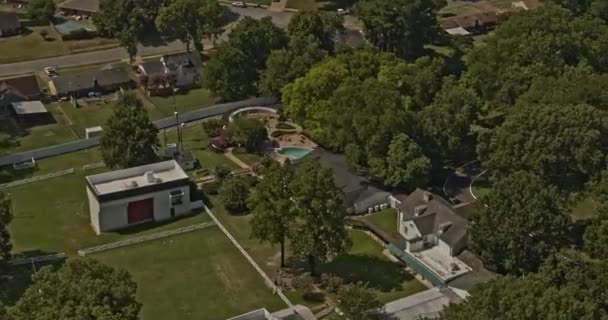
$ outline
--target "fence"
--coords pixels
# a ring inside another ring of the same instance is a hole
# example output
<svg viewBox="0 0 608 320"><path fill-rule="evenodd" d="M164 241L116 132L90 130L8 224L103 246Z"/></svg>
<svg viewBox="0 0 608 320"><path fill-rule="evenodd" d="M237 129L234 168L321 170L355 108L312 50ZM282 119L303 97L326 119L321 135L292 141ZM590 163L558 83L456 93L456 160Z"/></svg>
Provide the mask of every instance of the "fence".
<svg viewBox="0 0 608 320"><path fill-rule="evenodd" d="M91 170L103 167L105 167L105 163L103 162L97 162L99 163L95 163L84 165L82 168L82 170L87 171L87 170Z"/></svg>
<svg viewBox="0 0 608 320"><path fill-rule="evenodd" d="M58 254L54 254L38 256L25 258L20 258L14 259L9 261L9 265L13 266L17 266L29 264L40 263L54 261L61 260L66 258L66 255L63 253L56 253Z"/></svg>
<svg viewBox="0 0 608 320"><path fill-rule="evenodd" d="M44 175L40 175L16 181L8 182L9 183L0 184L0 189L2 189L9 188L26 184L34 182L46 180L57 177L62 176L69 174L73 174L74 172L74 168L70 168L65 170L47 174Z"/></svg>
<svg viewBox="0 0 608 320"><path fill-rule="evenodd" d="M207 222L203 223L197 224L185 227L152 234L144 236L128 239L99 246L78 250L78 254L83 257L92 254L123 247L140 243L148 241L155 240L198 230L213 226L216 222Z"/></svg>

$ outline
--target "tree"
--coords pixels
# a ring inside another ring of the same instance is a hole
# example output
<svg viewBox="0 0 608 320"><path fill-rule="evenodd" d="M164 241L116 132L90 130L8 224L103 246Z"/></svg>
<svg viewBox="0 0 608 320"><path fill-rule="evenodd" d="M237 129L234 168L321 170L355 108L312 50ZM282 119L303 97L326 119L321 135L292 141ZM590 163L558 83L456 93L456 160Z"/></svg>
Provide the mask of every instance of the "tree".
<svg viewBox="0 0 608 320"><path fill-rule="evenodd" d="M229 168L225 166L221 165L219 165L214 168L214 172L213 172L217 180L221 182L225 180L230 176L231 172Z"/></svg>
<svg viewBox="0 0 608 320"><path fill-rule="evenodd" d="M220 97L225 101L232 101L250 97L256 94L255 82L257 77L256 70L252 68L244 53L240 50L229 45L222 45L211 55L202 73L202 80L203 86L212 91L215 95Z"/></svg>
<svg viewBox="0 0 608 320"><path fill-rule="evenodd" d="M493 267L500 273L519 274L536 271L544 259L558 251L567 244L567 236L570 226L570 219L560 211L560 199L554 187L549 187L537 176L531 173L520 171L506 177L496 182L489 194L482 201L484 205L479 214L473 217L470 227L471 248L479 255L486 265Z"/></svg>
<svg viewBox="0 0 608 320"><path fill-rule="evenodd" d="M250 194L246 204L253 214L251 222L252 236L262 241L268 242L272 244L280 244L281 256L281 267L285 266L284 258L285 254L285 243L288 239L290 226L293 219L293 214L291 196L289 188L289 184L292 179L292 173L288 168L273 164L264 171L264 177L255 187Z"/></svg>
<svg viewBox="0 0 608 320"><path fill-rule="evenodd" d="M372 316L382 305L378 299L376 293L365 285L361 283L351 284L342 287L339 292L338 297L339 304L347 315L349 319L356 320L364 320L373 319Z"/></svg>
<svg viewBox="0 0 608 320"><path fill-rule="evenodd" d="M596 211L591 223L586 229L584 235L584 249L592 258L608 260L608 203L602 203Z"/></svg>
<svg viewBox="0 0 608 320"><path fill-rule="evenodd" d="M445 5L445 1L429 0L362 0L355 6L355 13L363 22L366 36L376 47L385 52L392 52L401 57L408 59L415 59L423 54L425 44L429 44L437 35L439 30L436 19L437 11Z"/></svg>
<svg viewBox="0 0 608 320"><path fill-rule="evenodd" d="M315 64L321 61L327 56L327 52L319 47L319 45L310 38L293 38L286 49L273 50L268 58L266 62L266 68L261 74L260 80L258 83L258 91L263 94L271 96L280 97L283 87L298 78L305 75L308 70Z"/></svg>
<svg viewBox="0 0 608 320"><path fill-rule="evenodd" d="M107 122L104 128L100 143L103 160L109 168L127 168L152 163L159 160L155 149L159 147L158 134L158 130L150 120L148 115L141 102L133 93L127 93L122 96L114 107L113 113Z"/></svg>
<svg viewBox="0 0 608 320"><path fill-rule="evenodd" d="M13 218L13 214L11 208L11 201L9 197L4 192L0 192L0 259L0 268L2 263L8 261L11 256L12 245L9 232L8 227Z"/></svg>
<svg viewBox="0 0 608 320"><path fill-rule="evenodd" d="M228 43L242 52L246 58L247 63L253 69L259 72L265 68L265 63L272 50L284 48L288 40L284 31L273 24L271 18L267 17L257 20L247 16L240 21L232 30L229 34L229 38Z"/></svg>
<svg viewBox="0 0 608 320"><path fill-rule="evenodd" d="M574 16L571 12L547 2L539 8L514 16L496 29L492 37L489 37L483 46L476 46L466 59L468 69L464 77L480 94L483 99L495 102L495 105L512 105L520 95L527 91L531 83L538 77L555 77L561 75L567 66L575 66L586 62L593 70L604 72L608 69L608 57L602 53L608 50L608 44L604 41L608 36L608 26L602 20Z"/></svg>
<svg viewBox="0 0 608 320"><path fill-rule="evenodd" d="M321 11L299 11L290 21L287 28L289 37L293 40L300 39L308 39L311 35L313 40L317 45L318 47L330 53L334 52L335 37L337 32L342 31L343 27L343 19L338 15L331 12Z"/></svg>
<svg viewBox="0 0 608 320"><path fill-rule="evenodd" d="M413 190L417 187L426 185L429 181L430 161L422 152L420 148L411 138L404 134L398 134L391 141L386 158L386 162L380 168L385 169L380 172L376 169L376 173L382 173L379 177L383 179L384 184L394 187L402 187L408 190Z"/></svg>
<svg viewBox="0 0 608 320"><path fill-rule="evenodd" d="M418 122L421 128L424 141L423 145L426 151L436 159L444 160L452 164L456 164L475 158L476 140L471 128L477 123L477 119L483 103L474 91L459 82L448 80L444 85L442 89L435 98L433 103L417 114Z"/></svg>
<svg viewBox="0 0 608 320"><path fill-rule="evenodd" d="M54 16L56 10L56 6L54 0L31 0L27 6L27 14L30 19L40 21L50 21Z"/></svg>
<svg viewBox="0 0 608 320"><path fill-rule="evenodd" d="M535 105L533 106L519 106L508 116L502 125L488 134L479 136L478 154L485 167L497 174L505 174L518 170L525 170L535 173L552 184L564 189L575 190L581 187L606 166L605 160L608 153L608 141L604 138L608 133L608 113L587 105Z"/></svg>
<svg viewBox="0 0 608 320"><path fill-rule="evenodd" d="M136 299L136 292L137 286L127 271L114 269L90 258L85 259L69 259L60 270L48 265L32 276L32 283L14 307L9 309L9 314L13 320L24 320L33 318L43 320L66 319L80 319L103 320L112 319L137 320L141 305Z"/></svg>
<svg viewBox="0 0 608 320"><path fill-rule="evenodd" d="M257 152L264 141L268 140L268 135L266 127L259 120L246 118L236 118L233 123L233 141L244 147L247 152Z"/></svg>
<svg viewBox="0 0 608 320"><path fill-rule="evenodd" d="M351 246L351 241L345 225L344 217L346 213L342 203L341 191L335 185L331 169L322 167L318 162L311 160L298 165L290 185L291 198L295 217L292 232L290 232L290 241L295 252L299 253L307 258L310 270L312 275L317 275L316 265L318 261L323 262L332 257L345 252Z"/></svg>
<svg viewBox="0 0 608 320"><path fill-rule="evenodd" d="M231 213L239 213L243 212L247 210L247 206L246 202L249 195L249 188L247 184L244 180L239 178L234 177L225 181L222 185L219 190L220 198L225 208Z"/></svg>
<svg viewBox="0 0 608 320"><path fill-rule="evenodd" d="M608 282L608 277L605 270L608 266L607 262L594 262L576 253L564 253L547 260L540 272L528 274L524 277L517 278L512 276L500 277L480 284L471 291L471 295L466 302L459 304L450 304L444 311L441 319L458 320L479 320L492 319L515 320L583 319L604 319L608 314L604 299L605 289L601 287Z"/></svg>
<svg viewBox="0 0 608 320"><path fill-rule="evenodd" d="M222 34L224 30L222 28L226 21L225 8L220 5L218 1L208 0L202 3L199 10L206 19L205 23L202 26L202 35L207 38L211 38L214 45L215 45L217 37Z"/></svg>

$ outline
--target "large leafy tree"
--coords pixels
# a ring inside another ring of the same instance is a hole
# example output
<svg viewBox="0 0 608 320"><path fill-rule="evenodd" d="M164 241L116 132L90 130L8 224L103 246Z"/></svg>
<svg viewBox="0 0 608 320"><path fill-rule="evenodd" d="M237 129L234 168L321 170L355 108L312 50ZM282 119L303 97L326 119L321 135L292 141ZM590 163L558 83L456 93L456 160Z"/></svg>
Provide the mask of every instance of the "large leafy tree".
<svg viewBox="0 0 608 320"><path fill-rule="evenodd" d="M383 180L385 184L394 187L401 187L411 191L417 187L424 186L429 182L429 172L431 168L430 160L423 154L420 148L411 138L404 134L400 134L393 137L388 149L386 160L372 158L373 165L370 169L373 175Z"/></svg>
<svg viewBox="0 0 608 320"><path fill-rule="evenodd" d="M11 208L11 201L7 194L3 192L0 192L0 269L3 262L7 262L11 255L12 245L9 232L8 227L13 218L13 214Z"/></svg>
<svg viewBox="0 0 608 320"><path fill-rule="evenodd" d="M52 19L54 15L56 10L56 6L54 0L34 0L28 3L27 10L27 14L30 19L40 21L48 21Z"/></svg>
<svg viewBox="0 0 608 320"><path fill-rule="evenodd" d="M482 106L482 102L475 92L459 82L451 80L445 83L442 89L437 95L432 104L417 114L418 122L424 138L424 148L437 159L454 164L475 158L476 137L473 133L472 128L477 122L478 115Z"/></svg>
<svg viewBox="0 0 608 320"><path fill-rule="evenodd" d="M202 84L217 96L221 97L225 101L232 101L250 97L256 94L255 82L257 77L256 70L252 69L247 58L242 51L234 47L227 45L222 45L211 55L202 72Z"/></svg>
<svg viewBox="0 0 608 320"><path fill-rule="evenodd" d="M285 47L288 41L287 36L283 30L274 25L270 17L266 17L260 20L257 20L250 17L245 17L233 28L229 34L228 44L240 50L245 56L249 65L256 71L264 70L266 61L272 50L276 50Z"/></svg>
<svg viewBox="0 0 608 320"><path fill-rule="evenodd" d="M346 213L342 203L341 191L335 185L331 169L322 167L317 161L309 160L299 165L290 184L291 199L295 217L290 238L294 251L306 257L312 274L317 275L317 262L323 262L344 252L350 247L351 241L344 220Z"/></svg>
<svg viewBox="0 0 608 320"><path fill-rule="evenodd" d="M436 19L437 10L445 5L445 1L431 0L362 0L355 6L355 12L364 24L366 37L379 49L386 52L392 52L403 58L413 59L422 55L424 51L424 45L430 43L437 35L439 30Z"/></svg>
<svg viewBox="0 0 608 320"><path fill-rule="evenodd" d="M467 58L468 70L464 76L478 91L484 99L494 101L499 104L513 104L522 93L526 92L533 80L539 77L560 76L566 66L575 66L585 61L595 71L606 71L608 67L608 57L604 54L608 49L608 42L604 41L608 36L608 26L602 20L574 16L570 11L548 3L540 8L516 15L497 28L494 34L485 41L485 45L476 47Z"/></svg>
<svg viewBox="0 0 608 320"><path fill-rule="evenodd" d="M266 68L261 74L258 84L258 91L262 94L278 97L281 97L281 91L285 85L304 75L314 64L321 61L327 56L327 52L319 47L319 45L310 37L299 37L291 39L287 48L272 51L266 62Z"/></svg>
<svg viewBox="0 0 608 320"><path fill-rule="evenodd" d="M243 212L247 210L247 204L246 202L249 195L249 186L242 178L232 177L222 183L222 185L219 190L220 198L224 206L229 212L234 213L239 213Z"/></svg>
<svg viewBox="0 0 608 320"><path fill-rule="evenodd" d="M14 307L9 309L9 318L15 320L25 320L34 319L45 320L68 319L111 320L137 320L141 305L135 298L137 286L128 272L104 265L92 259L74 259L69 261L58 270L48 265L32 276L32 283Z"/></svg>
<svg viewBox="0 0 608 320"><path fill-rule="evenodd" d="M501 273L518 274L536 271L544 259L558 251L567 244L567 235L570 225L570 219L560 209L560 199L555 189L548 186L538 177L531 173L520 171L496 182L491 191L482 201L484 205L480 213L473 217L469 231L471 239L471 247L481 258L485 264L494 268Z"/></svg>
<svg viewBox="0 0 608 320"><path fill-rule="evenodd" d="M311 36L315 43L317 43L318 47L330 53L334 52L335 37L337 32L339 32L343 29L342 20L340 16L330 12L324 11L301 11L294 16L290 21L287 28L290 39L307 38Z"/></svg>
<svg viewBox="0 0 608 320"><path fill-rule="evenodd" d="M441 319L458 320L481 320L492 319L515 320L583 319L603 319L608 317L608 308L605 302L605 290L604 286L608 284L607 262L591 261L577 253L565 253L547 260L543 266L540 272L528 274L524 277L518 278L510 276L498 278L479 285L470 292L471 296L463 304L450 304L444 312Z"/></svg>
<svg viewBox="0 0 608 320"><path fill-rule="evenodd" d="M259 120L246 118L237 118L233 123L233 140L238 144L244 147L247 152L258 152L264 141L268 140L268 135L266 127Z"/></svg>
<svg viewBox="0 0 608 320"><path fill-rule="evenodd" d="M597 210L590 224L586 229L584 235L584 250L592 257L598 259L608 260L608 203L602 203Z"/></svg>
<svg viewBox="0 0 608 320"><path fill-rule="evenodd" d="M262 241L280 245L281 255L281 267L285 266L285 244L290 235L290 226L294 218L292 207L291 194L289 189L289 185L292 180L293 172L289 169L273 163L264 173L264 177L255 187L250 194L247 203L248 207L254 215L251 221L252 232L252 236Z"/></svg>
<svg viewBox="0 0 608 320"><path fill-rule="evenodd" d="M608 142L605 138L608 133L608 113L587 105L534 105L530 106L519 106L508 116L502 125L489 134L481 135L478 149L478 153L484 165L498 175L519 170L526 170L535 173L552 184L569 189L579 188L592 177L605 168L608 151Z"/></svg>
<svg viewBox="0 0 608 320"><path fill-rule="evenodd" d="M376 293L365 285L361 283L350 284L341 288L338 294L339 305L343 309L350 319L355 320L364 320L373 319L372 317L382 305L378 299Z"/></svg>
<svg viewBox="0 0 608 320"><path fill-rule="evenodd" d="M155 149L159 146L158 135L158 130L150 120L148 115L141 102L133 93L128 93L123 95L115 105L111 116L104 127L100 145L103 159L106 165L110 168L127 168L152 163L159 159Z"/></svg>

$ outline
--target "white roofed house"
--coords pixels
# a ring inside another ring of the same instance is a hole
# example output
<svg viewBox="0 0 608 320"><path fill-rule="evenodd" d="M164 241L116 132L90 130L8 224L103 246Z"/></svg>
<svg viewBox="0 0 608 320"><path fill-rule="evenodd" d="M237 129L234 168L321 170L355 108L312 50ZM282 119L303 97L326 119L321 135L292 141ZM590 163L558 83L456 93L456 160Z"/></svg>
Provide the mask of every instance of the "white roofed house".
<svg viewBox="0 0 608 320"><path fill-rule="evenodd" d="M202 65L202 61L199 52L184 52L180 53L168 54L155 61L155 59L144 62L138 66L140 74L148 76L147 84L147 88L153 91L154 94L160 94L171 93L163 89L170 88L169 80L173 80L176 88L183 89L191 88L197 86L199 82L199 71Z"/></svg>
<svg viewBox="0 0 608 320"><path fill-rule="evenodd" d="M190 186L190 179L176 161L171 160L152 164L109 172L94 175L86 177L88 199L89 203L91 225L97 234L120 229L151 221L161 221L188 214L194 209L202 207L202 201L191 201Z"/></svg>

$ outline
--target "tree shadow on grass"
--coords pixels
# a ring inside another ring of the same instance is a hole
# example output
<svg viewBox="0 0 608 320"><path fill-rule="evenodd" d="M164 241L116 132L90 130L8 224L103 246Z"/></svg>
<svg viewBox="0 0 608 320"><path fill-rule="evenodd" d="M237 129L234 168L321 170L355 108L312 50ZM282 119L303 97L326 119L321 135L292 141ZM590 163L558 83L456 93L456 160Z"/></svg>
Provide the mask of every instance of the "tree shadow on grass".
<svg viewBox="0 0 608 320"><path fill-rule="evenodd" d="M403 282L412 278L401 265L390 261L382 260L376 257L364 255L356 255L346 254L338 257L331 262L326 264L321 267L322 273L331 273L342 278L345 282L350 283L362 282L367 283L372 288L384 292L388 292L402 289Z"/></svg>

